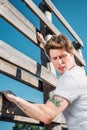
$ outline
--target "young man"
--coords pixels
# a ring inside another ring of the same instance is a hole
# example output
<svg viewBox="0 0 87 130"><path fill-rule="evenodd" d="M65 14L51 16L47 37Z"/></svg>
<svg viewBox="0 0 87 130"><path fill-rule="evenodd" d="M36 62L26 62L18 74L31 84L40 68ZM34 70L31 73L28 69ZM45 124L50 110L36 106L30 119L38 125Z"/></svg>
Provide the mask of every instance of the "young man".
<svg viewBox="0 0 87 130"><path fill-rule="evenodd" d="M8 91L5 91L3 92L6 98L11 102L13 102L22 110L29 116L30 116L47 124L51 122L56 116L62 112L64 112L63 113L65 117L68 129L69 130L87 130L87 78L85 74L85 72L83 68L76 65L74 57L74 48L71 42L67 37L62 34L61 34L57 36L53 36L44 46L45 51L47 55L53 64L56 70L60 73L60 77L55 91L53 97L47 100L46 104L33 104L28 102L21 98L16 96L12 93ZM43 40L40 36L38 39L40 40L40 38Z"/></svg>

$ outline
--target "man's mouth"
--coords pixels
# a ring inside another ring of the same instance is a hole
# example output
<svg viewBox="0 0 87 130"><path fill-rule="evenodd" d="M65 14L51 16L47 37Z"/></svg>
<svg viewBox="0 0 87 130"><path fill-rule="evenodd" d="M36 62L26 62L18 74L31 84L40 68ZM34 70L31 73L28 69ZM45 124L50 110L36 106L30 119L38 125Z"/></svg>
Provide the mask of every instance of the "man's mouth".
<svg viewBox="0 0 87 130"><path fill-rule="evenodd" d="M64 65L63 67L59 67L60 70L62 71L66 70L66 67Z"/></svg>

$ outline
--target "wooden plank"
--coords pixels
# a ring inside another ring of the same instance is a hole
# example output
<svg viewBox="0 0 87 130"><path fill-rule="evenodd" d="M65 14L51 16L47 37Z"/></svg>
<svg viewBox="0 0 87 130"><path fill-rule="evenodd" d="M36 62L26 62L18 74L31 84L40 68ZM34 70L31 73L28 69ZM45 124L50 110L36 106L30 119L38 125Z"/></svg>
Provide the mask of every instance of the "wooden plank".
<svg viewBox="0 0 87 130"><path fill-rule="evenodd" d="M84 61L83 57L80 56L78 52L74 49L74 52L75 56L78 61L76 62L79 62L80 65L85 66L86 66L85 59Z"/></svg>
<svg viewBox="0 0 87 130"><path fill-rule="evenodd" d="M27 123L35 125L41 125L42 127L42 123L38 122L40 121L35 120L32 118L22 116L9 114L8 113L4 113L0 112L0 120L3 121L11 122L15 123L18 122L23 123Z"/></svg>
<svg viewBox="0 0 87 130"><path fill-rule="evenodd" d="M40 125L42 125L40 121L34 119L29 117L22 111L14 104L10 102L3 96L1 92L0 93L0 120L12 122L15 122L28 123Z"/></svg>
<svg viewBox="0 0 87 130"><path fill-rule="evenodd" d="M32 40L33 42L37 44L36 31L36 29L33 25L29 20L25 18L26 17L22 15L9 1L5 0L0 0L0 15L13 26L22 33L28 38Z"/></svg>
<svg viewBox="0 0 87 130"><path fill-rule="evenodd" d="M42 81L41 81L32 75L31 75L25 71L20 68L19 68L16 66L2 59L0 59L0 72L12 78L14 78L14 79L19 81L25 84L27 84L27 85L39 90L42 91L41 87L42 83Z"/></svg>
<svg viewBox="0 0 87 130"><path fill-rule="evenodd" d="M53 10L53 12L57 17L60 21L65 27L72 35L79 43L82 47L84 47L83 42L81 39L73 29L62 15L51 1L52 0L44 0L44 1L50 9L52 12Z"/></svg>
<svg viewBox="0 0 87 130"><path fill-rule="evenodd" d="M21 32L27 37L33 41L36 45L43 49L43 46L42 45L38 43L36 36L36 31L37 29L33 26L34 25L30 23L29 20L26 19L17 9L6 0L0 0L0 13L2 17L3 17L16 28ZM35 6L33 2L33 6L37 8L35 9L39 9L37 10L40 11L41 14L39 15L41 19L41 16L43 16L43 20L47 21L45 22L48 23L50 22L43 13L42 13L38 7L36 7L36 4ZM85 66L85 62L84 64L83 60L81 61L80 59L81 64ZM49 24L47 25L50 25L51 29L53 29L54 31L56 30L52 28L55 28L53 27ZM31 8L32 6L32 0L31 2ZM39 14L38 12L37 15Z"/></svg>
<svg viewBox="0 0 87 130"><path fill-rule="evenodd" d="M33 1L29 0L23 0L32 11L39 17L44 24L48 27L50 31L57 35L61 34L60 33L60 31L54 26L56 25L53 25L43 12L39 9Z"/></svg>
<svg viewBox="0 0 87 130"><path fill-rule="evenodd" d="M29 57L18 51L9 45L5 43L2 41L0 41L0 57L3 59L8 60L6 61L10 62L15 65L23 69L24 70L25 70L37 76L38 77L39 77L43 80L44 80L55 87L58 80L58 78L51 73L48 69L43 66L40 65L40 64L33 60Z"/></svg>
<svg viewBox="0 0 87 130"><path fill-rule="evenodd" d="M1 0L0 3L0 15L4 18L16 28L21 32L27 37L32 40L32 41L38 45L37 41L36 34L37 29L33 26L34 25L30 23L30 21L25 18L12 4L6 0ZM39 15L39 16L43 21L49 28L54 34L60 34L60 33L56 27L48 20L44 14L33 2L34 1L29 0L28 3L30 3L31 7L33 6L33 12L35 9L36 14Z"/></svg>
<svg viewBox="0 0 87 130"><path fill-rule="evenodd" d="M22 1L26 1L25 2L29 7L29 9L30 7L32 11L42 20L44 24L46 24L47 27L51 29L52 29L53 33L57 35L61 34L60 33L58 29L58 33L56 33L56 28L54 28L52 24L49 20L42 12L34 3L33 1L29 0L24 0ZM56 14L58 18L61 18L61 22L65 25L66 28L67 26L67 30L68 28L70 32L79 43L83 46L83 42L82 41L76 33L67 22L68 21L65 21L64 17L60 14L56 8L52 3L50 0L46 1L45 1L48 6L50 5L51 10L54 11L55 15ZM79 61L80 63L81 61L82 66L85 66L85 62L84 61L80 56L81 55L77 54L77 52L75 52L76 56ZM64 24L63 22L64 19ZM51 4L48 4L49 3Z"/></svg>
<svg viewBox="0 0 87 130"><path fill-rule="evenodd" d="M42 43L39 43L36 36L37 29L39 31L29 20L25 18L26 17L22 15L9 1L5 0L0 0L0 16L10 23L13 27L14 27L29 39L34 42L34 44L41 48L42 50L43 48L43 47Z"/></svg>

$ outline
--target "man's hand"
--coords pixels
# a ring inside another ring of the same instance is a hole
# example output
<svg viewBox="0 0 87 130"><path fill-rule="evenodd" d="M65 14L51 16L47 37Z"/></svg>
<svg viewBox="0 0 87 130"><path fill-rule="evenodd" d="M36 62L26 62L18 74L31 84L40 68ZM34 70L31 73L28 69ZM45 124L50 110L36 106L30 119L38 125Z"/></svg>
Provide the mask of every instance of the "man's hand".
<svg viewBox="0 0 87 130"><path fill-rule="evenodd" d="M46 43L46 42L42 34L38 32L37 33L37 37L38 41L42 43L44 46Z"/></svg>
<svg viewBox="0 0 87 130"><path fill-rule="evenodd" d="M14 100L16 96L12 91L2 91L2 93L7 99L8 100L11 102L14 102Z"/></svg>

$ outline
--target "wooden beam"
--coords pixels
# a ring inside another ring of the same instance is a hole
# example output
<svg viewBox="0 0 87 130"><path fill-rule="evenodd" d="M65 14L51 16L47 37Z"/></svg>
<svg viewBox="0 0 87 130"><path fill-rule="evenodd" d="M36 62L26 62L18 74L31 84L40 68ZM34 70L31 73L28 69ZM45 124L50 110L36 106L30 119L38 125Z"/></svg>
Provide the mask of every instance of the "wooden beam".
<svg viewBox="0 0 87 130"><path fill-rule="evenodd" d="M42 11L41 11L33 1L29 0L23 0L32 11L39 17L44 24L48 27L50 31L57 35L61 34L60 33L60 32L55 26L55 24L54 26Z"/></svg>
<svg viewBox="0 0 87 130"><path fill-rule="evenodd" d="M36 36L36 32L37 30L29 20L25 18L26 17L22 15L8 0L0 0L0 15L5 19L16 28L21 32L27 37L31 40L38 45L37 39ZM41 19L54 34L60 34L59 30L48 20L44 14L33 2L34 1L28 0L30 1L27 1L28 6L30 5L32 9L37 15L37 16L41 18Z"/></svg>
<svg viewBox="0 0 87 130"><path fill-rule="evenodd" d="M13 64L26 71L27 71L40 78L43 80L44 80L55 87L58 80L58 79L55 75L50 72L50 70L49 70L43 66L42 66L38 63L29 57L18 51L9 45L2 41L0 41L0 55L1 59L3 59Z"/></svg>
<svg viewBox="0 0 87 130"><path fill-rule="evenodd" d="M42 82L43 81L41 81L34 76L29 73L28 73L20 68L8 62L3 59L0 59L0 72L10 77L15 79L16 80L17 80L25 84L27 84L27 85L39 90L42 91L42 86L41 88Z"/></svg>
<svg viewBox="0 0 87 130"><path fill-rule="evenodd" d="M24 116L15 115L6 113L0 112L0 120L3 121L17 123L18 122L22 123L26 123L34 125L38 125L43 126L43 123L41 123L38 121L28 117Z"/></svg>
<svg viewBox="0 0 87 130"><path fill-rule="evenodd" d="M84 47L83 42L81 39L73 29L62 15L51 1L52 0L44 0L44 1L50 9L52 12L53 10L53 12L57 17L60 21L65 27L72 35L78 42L82 47Z"/></svg>
<svg viewBox="0 0 87 130"><path fill-rule="evenodd" d="M85 66L86 66L86 64L84 58L79 55L78 50L77 52L74 48L74 53L77 60L78 60L77 63L79 62L80 65Z"/></svg>
<svg viewBox="0 0 87 130"><path fill-rule="evenodd" d="M35 5L33 1L29 0L24 0L22 1L26 1L25 2L28 6L41 20L42 22L43 20L43 22L48 28L52 29L53 33L57 35L58 35L60 34L59 29L57 33L56 32L56 28L54 28L52 23L50 21L45 15L46 14L42 14L44 13ZM71 27L68 23L56 8L52 3L50 0L46 1L48 0L44 0L48 6L50 6L51 9L61 21L67 29L72 35L72 37L73 35L75 39L79 42L82 47L83 47L83 43L81 39L80 38L76 33ZM82 66L85 66L85 62L84 61L76 51L75 50L75 54L77 58L79 61L80 63L81 61Z"/></svg>
<svg viewBox="0 0 87 130"><path fill-rule="evenodd" d="M0 120L11 122L15 122L28 123L39 125L40 125L44 124L39 121L34 119L33 119L29 117L22 111L14 104L10 102L3 96L1 92L0 93Z"/></svg>
<svg viewBox="0 0 87 130"><path fill-rule="evenodd" d="M0 15L4 18L16 28L21 32L28 38L32 41L38 46L43 49L43 46L42 45L38 43L36 35L37 30L30 21L25 18L11 3L6 0L0 0ZM47 18L37 6L31 1L30 2L26 0L26 2L28 5L28 6L32 8L32 10L36 12L36 16L37 14L38 16L47 26L48 23L49 28L52 29L55 34L59 34L60 33ZM81 58L79 59L81 63L81 64L85 66L85 62L84 64L83 60L80 60ZM76 58L80 57L78 53L78 57Z"/></svg>
<svg viewBox="0 0 87 130"><path fill-rule="evenodd" d="M36 35L36 29L31 22L16 9L8 0L0 0L0 15L13 26L22 33L28 38L38 45Z"/></svg>

